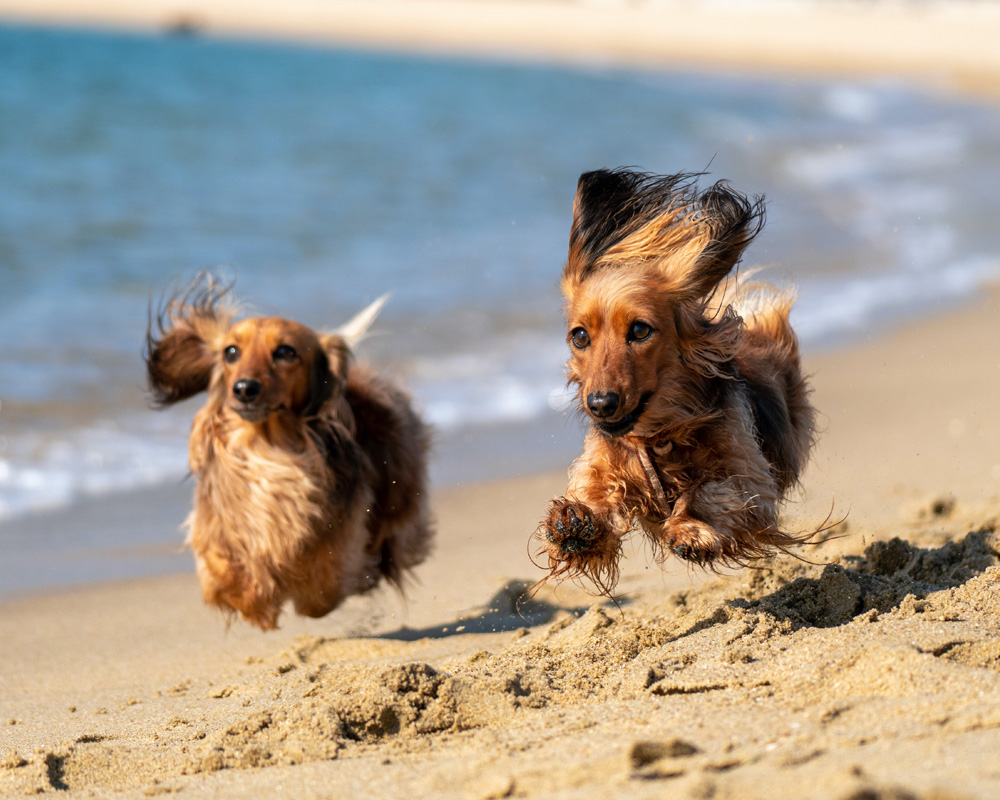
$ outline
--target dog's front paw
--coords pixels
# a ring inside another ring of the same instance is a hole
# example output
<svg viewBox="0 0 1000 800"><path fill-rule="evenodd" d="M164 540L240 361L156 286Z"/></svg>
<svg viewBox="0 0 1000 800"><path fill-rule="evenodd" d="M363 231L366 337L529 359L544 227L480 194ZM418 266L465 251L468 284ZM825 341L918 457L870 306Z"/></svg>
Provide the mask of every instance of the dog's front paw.
<svg viewBox="0 0 1000 800"><path fill-rule="evenodd" d="M727 540L713 528L705 523L686 515L681 515L670 519L666 528L664 539L669 550L678 557L702 565L709 565L725 553Z"/></svg>
<svg viewBox="0 0 1000 800"><path fill-rule="evenodd" d="M617 582L621 543L621 536L607 520L582 503L563 497L554 501L538 532L542 541L541 553L547 555L550 577L561 579L583 576L589 578L603 594L610 595Z"/></svg>
<svg viewBox="0 0 1000 800"><path fill-rule="evenodd" d="M591 512L587 507L564 498L560 498L552 503L545 525L545 538L551 546L550 554L554 551L565 556L572 556L583 553L593 548L599 532L598 524Z"/></svg>

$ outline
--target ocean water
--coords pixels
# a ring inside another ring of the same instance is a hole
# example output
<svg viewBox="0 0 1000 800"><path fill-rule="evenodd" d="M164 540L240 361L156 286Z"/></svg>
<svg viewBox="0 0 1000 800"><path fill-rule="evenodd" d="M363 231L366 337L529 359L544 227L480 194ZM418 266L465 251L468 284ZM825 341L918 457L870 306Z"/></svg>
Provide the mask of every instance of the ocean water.
<svg viewBox="0 0 1000 800"><path fill-rule="evenodd" d="M258 312L291 317L316 327L334 327L384 291L393 295L362 354L403 379L437 432L433 479L450 483L565 465L582 438L562 378L565 343L558 288L577 176L590 168L629 165L655 172L703 171L768 198L769 225L748 252L745 264L767 264L769 280L799 287L795 321L808 351L875 334L893 323L960 303L1000 273L1000 116L994 108L916 91L894 81L766 80L593 66L563 67L405 56L234 41L0 26L0 524L107 494L181 481L186 473L186 435L196 402L158 413L149 409L141 358L149 301L204 268L235 278L235 294Z"/></svg>

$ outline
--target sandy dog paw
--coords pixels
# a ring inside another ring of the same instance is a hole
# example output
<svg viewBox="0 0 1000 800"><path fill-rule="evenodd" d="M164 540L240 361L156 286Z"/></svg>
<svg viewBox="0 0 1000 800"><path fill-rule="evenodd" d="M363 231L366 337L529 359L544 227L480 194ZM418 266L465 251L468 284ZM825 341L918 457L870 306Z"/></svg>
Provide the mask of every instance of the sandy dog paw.
<svg viewBox="0 0 1000 800"><path fill-rule="evenodd" d="M665 538L668 549L679 558L699 564L710 564L725 552L726 539L712 527L698 520L685 515L678 518L671 519L667 528Z"/></svg>
<svg viewBox="0 0 1000 800"><path fill-rule="evenodd" d="M545 526L545 538L552 545L551 549L568 557L592 550L599 535L599 525L588 508L565 498L561 498L553 503Z"/></svg>
<svg viewBox="0 0 1000 800"><path fill-rule="evenodd" d="M561 580L583 577L590 579L602 594L610 596L618 578L618 563L621 547L621 535L616 533L614 524L584 504L562 496L553 502L548 514L536 533L542 544L540 553L547 557L550 578Z"/></svg>

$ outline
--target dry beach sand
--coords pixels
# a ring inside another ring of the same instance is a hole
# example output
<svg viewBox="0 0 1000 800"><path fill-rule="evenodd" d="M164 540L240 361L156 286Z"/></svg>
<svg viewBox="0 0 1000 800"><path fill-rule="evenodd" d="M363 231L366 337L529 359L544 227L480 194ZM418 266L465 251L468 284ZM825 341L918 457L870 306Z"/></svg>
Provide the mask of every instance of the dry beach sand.
<svg viewBox="0 0 1000 800"><path fill-rule="evenodd" d="M202 607L193 574L59 591L0 603L0 796L48 793L82 797L463 798L880 798L994 798L1000 795L1000 525L1000 295L987 293L973 306L807 362L823 424L821 443L787 518L791 527L815 526L833 506L837 536L803 553L813 564L786 557L737 574L707 577L673 561L659 569L638 540L627 548L619 609L571 585L545 589L517 608L526 586L541 575L529 559L528 538L549 499L564 487L562 474L527 477L436 491L437 549L404 602L388 591L353 600L322 621L285 618L280 632L264 635ZM156 519L183 519L188 490L143 499ZM130 20L123 10L106 3L107 19ZM938 74L966 75L964 60Z"/></svg>

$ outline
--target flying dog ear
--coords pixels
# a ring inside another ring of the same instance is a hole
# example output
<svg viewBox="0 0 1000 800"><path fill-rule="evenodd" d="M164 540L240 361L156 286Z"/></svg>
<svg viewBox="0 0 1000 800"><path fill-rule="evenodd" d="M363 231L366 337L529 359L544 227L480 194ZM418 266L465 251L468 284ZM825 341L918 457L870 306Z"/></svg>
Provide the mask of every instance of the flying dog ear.
<svg viewBox="0 0 1000 800"><path fill-rule="evenodd" d="M348 348L354 348L363 340L380 312L388 301L390 294L385 293L359 312L348 322L340 327L332 334L328 334L327 338L340 338Z"/></svg>
<svg viewBox="0 0 1000 800"><path fill-rule="evenodd" d="M702 298L709 294L737 263L743 251L763 226L764 208L761 197L750 201L721 181L699 196L695 186L696 175L686 173L659 176L619 169L584 173L580 178L575 199L568 260L563 275L565 281L581 281L597 270L639 264L654 264L665 281L664 289L686 298Z"/></svg>
<svg viewBox="0 0 1000 800"><path fill-rule="evenodd" d="M691 182L691 175L654 176L625 169L603 169L584 173L580 176L575 197L569 247L569 256L563 278L581 281L604 263L603 257L669 208L671 198Z"/></svg>
<svg viewBox="0 0 1000 800"><path fill-rule="evenodd" d="M144 354L150 391L157 406L171 405L208 389L225 333L229 328L236 310L225 301L231 285L221 285L210 275L200 274L188 288L177 291L163 300L154 314L151 303Z"/></svg>
<svg viewBox="0 0 1000 800"><path fill-rule="evenodd" d="M638 210L635 202L636 190L642 176L637 173L620 170L615 171L603 169L584 173L580 176L574 201L569 246L569 256L564 274L572 275L582 280L589 270L609 246L621 240L628 233L628 224L635 216Z"/></svg>
<svg viewBox="0 0 1000 800"><path fill-rule="evenodd" d="M695 225L705 230L705 244L684 279L686 287L691 295L701 298L709 295L737 264L746 248L762 229L765 221L765 209L763 197L758 196L751 199L719 181L699 197Z"/></svg>

